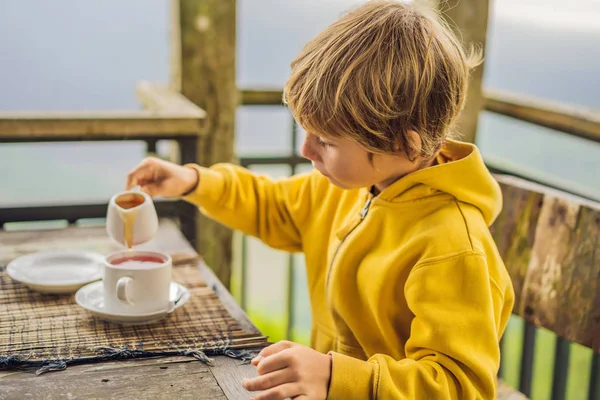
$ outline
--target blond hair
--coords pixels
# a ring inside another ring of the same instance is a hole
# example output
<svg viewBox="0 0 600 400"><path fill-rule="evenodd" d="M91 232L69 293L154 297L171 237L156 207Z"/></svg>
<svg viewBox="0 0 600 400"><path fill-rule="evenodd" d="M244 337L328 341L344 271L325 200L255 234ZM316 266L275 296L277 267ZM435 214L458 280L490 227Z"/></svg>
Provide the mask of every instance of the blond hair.
<svg viewBox="0 0 600 400"><path fill-rule="evenodd" d="M434 156L446 140L464 105L470 69L480 63L480 57L472 50L468 56L450 29L435 13L422 10L415 5L397 1L370 1L343 16L306 45L291 64L292 73L284 89L284 100L300 125L310 132L327 137L342 137L353 140L371 153L396 153L399 146L412 160L417 154L417 144L410 141L409 130L415 130L421 138L420 155L426 158Z"/></svg>

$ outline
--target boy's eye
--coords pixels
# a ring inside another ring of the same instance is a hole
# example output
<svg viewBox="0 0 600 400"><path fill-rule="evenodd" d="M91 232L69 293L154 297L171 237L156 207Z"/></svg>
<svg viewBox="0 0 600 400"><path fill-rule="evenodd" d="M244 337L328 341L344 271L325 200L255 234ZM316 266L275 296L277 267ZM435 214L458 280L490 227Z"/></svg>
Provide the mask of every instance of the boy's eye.
<svg viewBox="0 0 600 400"><path fill-rule="evenodd" d="M317 135L317 144L324 147L328 147L332 145L331 144L324 141L319 137Z"/></svg>

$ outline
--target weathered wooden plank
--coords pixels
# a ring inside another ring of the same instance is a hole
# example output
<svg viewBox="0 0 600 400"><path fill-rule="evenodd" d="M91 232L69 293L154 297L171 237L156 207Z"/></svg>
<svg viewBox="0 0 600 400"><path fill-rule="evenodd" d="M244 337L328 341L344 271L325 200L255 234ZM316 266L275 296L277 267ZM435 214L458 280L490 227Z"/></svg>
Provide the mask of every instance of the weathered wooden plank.
<svg viewBox="0 0 600 400"><path fill-rule="evenodd" d="M215 357L213 366L210 366L210 369L221 388L228 399L234 399L247 400L257 392L252 393L245 390L241 384L242 380L258 376L256 368L250 364L245 364L238 360L233 360L222 357Z"/></svg>
<svg viewBox="0 0 600 400"><path fill-rule="evenodd" d="M56 112L16 111L0 112L0 141L9 141L102 140L130 138L171 137L194 136L201 133L206 113L179 93L157 84L141 81L136 90L143 104L149 110L133 111L112 110L108 111L62 111Z"/></svg>
<svg viewBox="0 0 600 400"><path fill-rule="evenodd" d="M486 110L536 124L595 141L600 141L600 112L580 106L570 105L538 98L496 90L486 89L484 106Z"/></svg>
<svg viewBox="0 0 600 400"><path fill-rule="evenodd" d="M492 228L492 232L513 280L517 297L514 311L530 323L550 329L566 339L600 351L600 204L512 177L498 176L504 196L504 209Z"/></svg>
<svg viewBox="0 0 600 400"><path fill-rule="evenodd" d="M600 308L593 308L600 295L600 253L599 249L600 227L600 209L591 209L556 198L547 196L544 200L527 278L524 287L524 299L521 309L535 324L549 327L559 335L600 351Z"/></svg>
<svg viewBox="0 0 600 400"><path fill-rule="evenodd" d="M247 399L252 395L241 386L242 379L257 377L256 367L225 356L213 357L213 365L209 366L187 357L174 357L154 359L131 360L72 366L64 371L37 376L30 373L10 372L0 374L0 399L33 398L58 399L70 394L69 398L86 398L158 399L169 398L217 399Z"/></svg>
<svg viewBox="0 0 600 400"><path fill-rule="evenodd" d="M248 106L249 105L283 105L283 91L275 89L246 89L240 91L240 104Z"/></svg>
<svg viewBox="0 0 600 400"><path fill-rule="evenodd" d="M163 113L167 113L172 116L179 115L187 117L194 117L201 121L206 117L206 112L187 99L180 93L170 89L165 86L159 84L146 81L140 81L136 88L136 93L144 108L156 112Z"/></svg>
<svg viewBox="0 0 600 400"><path fill-rule="evenodd" d="M220 162L235 162L234 147L235 114L238 103L238 93L235 81L236 0L172 0L173 12L173 86L186 97L206 111L207 133L200 138L198 146L199 164L207 166ZM229 287L231 274L231 261L232 231L205 217L199 216L198 227L198 248L225 287Z"/></svg>
<svg viewBox="0 0 600 400"><path fill-rule="evenodd" d="M519 304L523 285L529 264L531 250L535 236L535 230L542 202L543 195L526 189L508 184L501 184L504 198L503 210L491 228L491 230L501 255L510 273L516 296L516 304Z"/></svg>
<svg viewBox="0 0 600 400"><path fill-rule="evenodd" d="M189 358L175 357L177 358L133 360L74 366L58 373L49 373L38 376L28 373L11 374L0 377L0 399L18 399L29 398L62 399L66 398L75 399L117 398L122 399L163 399L167 398L214 399L240 398L227 396L208 366L195 360L191 362ZM239 361L219 356L217 369L222 371L237 370L240 377L246 372L248 377L252 376L252 370L238 369L236 365ZM234 390L227 387L230 392Z"/></svg>
<svg viewBox="0 0 600 400"><path fill-rule="evenodd" d="M167 112L161 112L140 110L127 112L123 111L71 112L0 112L0 142L23 141L93 140L138 139L153 137L163 138L193 136L198 135L200 131L200 119L195 116L172 115Z"/></svg>

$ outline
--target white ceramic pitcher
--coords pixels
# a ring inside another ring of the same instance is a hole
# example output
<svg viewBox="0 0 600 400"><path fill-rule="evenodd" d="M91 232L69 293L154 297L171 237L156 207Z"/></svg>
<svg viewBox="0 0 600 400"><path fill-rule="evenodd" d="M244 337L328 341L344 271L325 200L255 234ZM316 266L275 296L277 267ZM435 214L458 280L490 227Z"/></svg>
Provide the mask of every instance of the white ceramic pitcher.
<svg viewBox="0 0 600 400"><path fill-rule="evenodd" d="M158 230L158 216L152 198L147 194L140 191L132 190L116 194L111 199L108 206L106 221L106 229L110 238L119 243L129 248L146 242L152 239L156 234Z"/></svg>

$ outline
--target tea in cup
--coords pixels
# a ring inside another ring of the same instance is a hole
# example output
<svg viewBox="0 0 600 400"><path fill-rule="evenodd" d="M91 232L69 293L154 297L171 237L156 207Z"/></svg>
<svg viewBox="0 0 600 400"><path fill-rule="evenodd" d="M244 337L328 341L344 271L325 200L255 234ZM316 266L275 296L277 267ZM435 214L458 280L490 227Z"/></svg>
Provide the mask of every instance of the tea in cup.
<svg viewBox="0 0 600 400"><path fill-rule="evenodd" d="M103 277L104 307L106 312L116 314L128 314L132 315L149 314L164 311L170 311L174 305L170 298L170 288L172 276L172 261L170 256L162 253L145 251L123 251L106 256Z"/></svg>
<svg viewBox="0 0 600 400"><path fill-rule="evenodd" d="M115 195L111 199L108 206L106 225L107 232L110 237L117 242L131 249L135 245L141 244L147 242L155 236L158 230L158 216L151 197L146 193L139 191L127 191Z"/></svg>

